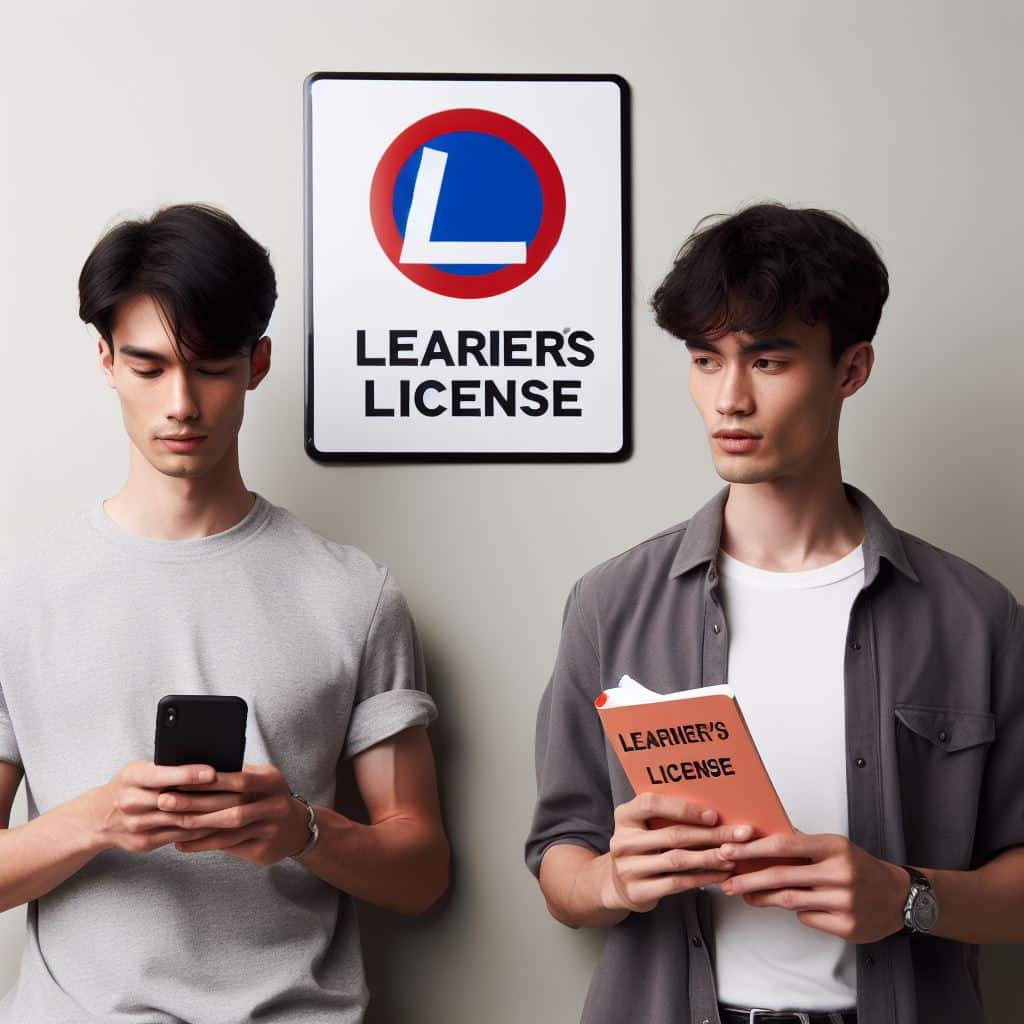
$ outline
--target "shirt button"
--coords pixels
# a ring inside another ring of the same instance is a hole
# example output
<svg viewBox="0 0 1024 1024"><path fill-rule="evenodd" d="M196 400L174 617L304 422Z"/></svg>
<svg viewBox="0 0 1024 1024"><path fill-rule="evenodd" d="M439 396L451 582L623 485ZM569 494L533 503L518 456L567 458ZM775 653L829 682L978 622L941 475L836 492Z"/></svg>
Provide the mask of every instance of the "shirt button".
<svg viewBox="0 0 1024 1024"><path fill-rule="evenodd" d="M850 646L852 650L858 651L861 649L861 645L859 641L855 640L850 640Z"/></svg>
<svg viewBox="0 0 1024 1024"><path fill-rule="evenodd" d="M858 757L855 762L857 767L862 768L866 766L866 762L864 758Z"/></svg>
<svg viewBox="0 0 1024 1024"><path fill-rule="evenodd" d="M699 936L694 936L692 940L694 946L698 948L702 947L702 941Z"/></svg>
<svg viewBox="0 0 1024 1024"><path fill-rule="evenodd" d="M716 635L721 632L721 628L720 624L716 622L712 626L713 631Z"/></svg>
<svg viewBox="0 0 1024 1024"><path fill-rule="evenodd" d="M947 731L943 730L938 733L938 739L942 742L947 742L949 737Z"/></svg>

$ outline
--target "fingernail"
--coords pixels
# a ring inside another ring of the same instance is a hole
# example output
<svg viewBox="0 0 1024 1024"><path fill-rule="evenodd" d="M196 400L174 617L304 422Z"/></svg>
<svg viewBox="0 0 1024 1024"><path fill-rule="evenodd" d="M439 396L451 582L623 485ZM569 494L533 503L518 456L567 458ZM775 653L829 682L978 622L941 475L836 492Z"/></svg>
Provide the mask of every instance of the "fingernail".
<svg viewBox="0 0 1024 1024"><path fill-rule="evenodd" d="M723 845L720 849L720 856L724 858L731 858L734 852L732 848L727 845Z"/></svg>
<svg viewBox="0 0 1024 1024"><path fill-rule="evenodd" d="M717 814L712 810L705 810L701 816L702 821L708 824L713 824L717 819Z"/></svg>
<svg viewBox="0 0 1024 1024"><path fill-rule="evenodd" d="M734 838L742 840L748 838L751 834L751 828L748 826L740 826L735 828L733 834Z"/></svg>
<svg viewBox="0 0 1024 1024"><path fill-rule="evenodd" d="M731 881L726 881L720 884L721 891L727 894L732 894L733 888Z"/></svg>
<svg viewBox="0 0 1024 1024"><path fill-rule="evenodd" d="M205 767L200 769L199 776L200 782L210 782L214 781L216 773L212 767Z"/></svg>

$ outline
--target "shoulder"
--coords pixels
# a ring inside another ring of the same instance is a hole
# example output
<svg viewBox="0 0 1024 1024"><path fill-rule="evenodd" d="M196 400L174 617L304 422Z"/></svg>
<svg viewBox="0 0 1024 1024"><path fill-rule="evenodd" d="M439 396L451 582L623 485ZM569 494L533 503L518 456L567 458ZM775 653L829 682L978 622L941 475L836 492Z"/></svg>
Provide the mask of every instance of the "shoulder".
<svg viewBox="0 0 1024 1024"><path fill-rule="evenodd" d="M83 510L47 524L0 555L0 601L20 602L31 594L45 590L59 581L80 574L88 574L97 557L95 546L88 544L92 533Z"/></svg>
<svg viewBox="0 0 1024 1024"><path fill-rule="evenodd" d="M575 582L571 595L585 615L599 616L602 610L626 602L637 602L644 593L667 584L674 559L689 522L688 520L669 527L639 542L593 567Z"/></svg>
<svg viewBox="0 0 1024 1024"><path fill-rule="evenodd" d="M311 586L323 585L334 589L341 585L342 590L349 595L358 594L375 607L380 598L398 590L389 567L355 545L331 539L317 532L286 508L274 505L271 513L270 536L289 564L302 573L304 583Z"/></svg>
<svg viewBox="0 0 1024 1024"><path fill-rule="evenodd" d="M925 591L934 600L955 608L970 609L996 627L1007 625L1009 619L1016 618L1019 602L1010 589L1000 580L971 562L924 539L902 530L897 530L907 556Z"/></svg>

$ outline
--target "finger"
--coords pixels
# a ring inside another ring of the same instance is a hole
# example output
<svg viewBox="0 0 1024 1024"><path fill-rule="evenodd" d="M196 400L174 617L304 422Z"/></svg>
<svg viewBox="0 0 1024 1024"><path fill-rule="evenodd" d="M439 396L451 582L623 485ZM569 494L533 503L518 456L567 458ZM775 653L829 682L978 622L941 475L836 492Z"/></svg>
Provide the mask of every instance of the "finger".
<svg viewBox="0 0 1024 1024"><path fill-rule="evenodd" d="M246 780L244 772L217 772L213 780L205 783L198 784L194 783L178 787L182 791L188 792L197 791L213 791L242 793L250 791L251 783Z"/></svg>
<svg viewBox="0 0 1024 1024"><path fill-rule="evenodd" d="M829 835L810 835L799 832L792 833L776 833L753 840L740 846L729 844L723 845L723 854L731 858L742 859L753 859L765 857L810 857L814 859L821 859L837 851L836 837Z"/></svg>
<svg viewBox="0 0 1024 1024"><path fill-rule="evenodd" d="M726 895L740 895L752 892L790 888L827 885L831 880L831 874L828 867L819 862L808 865L779 865L737 875L722 887ZM725 847L721 847L722 855L725 858Z"/></svg>
<svg viewBox="0 0 1024 1024"><path fill-rule="evenodd" d="M615 818L618 823L645 827L648 820L652 818L660 818L682 823L696 825L713 825L717 823L718 817L716 812L699 804L677 797L652 793L641 793L632 800L618 806L615 812Z"/></svg>
<svg viewBox="0 0 1024 1024"><path fill-rule="evenodd" d="M615 869L621 879L628 881L656 877L660 875L699 871L730 871L735 866L733 862L723 861L717 849L706 851L672 850L657 854L622 858L615 861Z"/></svg>
<svg viewBox="0 0 1024 1024"><path fill-rule="evenodd" d="M180 841L202 838L213 833L213 829L197 835L189 831L176 828L169 828L131 835L126 841L126 845L122 848L135 853L147 853L164 846Z"/></svg>
<svg viewBox="0 0 1024 1024"><path fill-rule="evenodd" d="M188 790L204 790L229 791L243 793L257 793L287 788L281 773L272 765L246 763L240 772L217 772L214 780L203 784L190 784L181 788Z"/></svg>
<svg viewBox="0 0 1024 1024"><path fill-rule="evenodd" d="M265 799L242 803L214 812L203 814L188 813L182 816L182 825L186 828L212 828L237 830L263 820L280 817L285 811L285 803L290 797L273 796Z"/></svg>
<svg viewBox="0 0 1024 1024"><path fill-rule="evenodd" d="M231 831L214 833L203 838L182 838L174 844L180 852L189 853L228 849L246 841L261 838L263 830L258 826L251 826L247 828Z"/></svg>
<svg viewBox="0 0 1024 1024"><path fill-rule="evenodd" d="M749 893L743 898L751 906L770 906L792 911L823 911L844 912L849 910L849 893L841 890L824 888L808 889L787 888L779 890Z"/></svg>
<svg viewBox="0 0 1024 1024"><path fill-rule="evenodd" d="M724 826L708 827L679 825L653 829L630 829L623 832L616 840L617 852L624 854L640 854L658 850L681 849L706 849L730 841L746 841L754 835L751 826Z"/></svg>
<svg viewBox="0 0 1024 1024"><path fill-rule="evenodd" d="M129 763L122 770L122 781L129 785L149 789L161 789L193 784L202 784L211 782L215 777L215 772L211 765L194 764L175 766L157 765L151 762L138 761Z"/></svg>
<svg viewBox="0 0 1024 1024"><path fill-rule="evenodd" d="M660 878L632 884L629 888L630 899L637 905L645 905L659 900L667 896L718 883L729 877L728 873L719 871L704 871L660 876Z"/></svg>
<svg viewBox="0 0 1024 1024"><path fill-rule="evenodd" d="M158 793L154 790L130 785L123 785L120 789L117 796L117 809L127 816L156 810Z"/></svg>
<svg viewBox="0 0 1024 1024"><path fill-rule="evenodd" d="M167 792L159 794L155 806L164 811L189 811L199 813L206 813L224 809L238 804L245 801L245 795L232 792L221 792L200 794L171 793Z"/></svg>

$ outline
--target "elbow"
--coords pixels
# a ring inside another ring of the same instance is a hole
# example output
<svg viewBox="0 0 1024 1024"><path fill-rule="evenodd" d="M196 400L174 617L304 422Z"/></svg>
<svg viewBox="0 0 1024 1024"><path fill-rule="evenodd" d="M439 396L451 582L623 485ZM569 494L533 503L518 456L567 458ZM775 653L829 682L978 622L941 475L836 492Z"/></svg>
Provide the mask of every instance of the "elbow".
<svg viewBox="0 0 1024 1024"><path fill-rule="evenodd" d="M448 889L450 882L450 847L446 838L442 835L417 865L414 882L403 895L403 899L392 908L410 917L420 916L433 907Z"/></svg>
<svg viewBox="0 0 1024 1024"><path fill-rule="evenodd" d="M565 909L554 903L550 899L545 900L548 912L552 918L561 924L571 929L576 930L580 929L580 924L571 917Z"/></svg>

